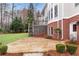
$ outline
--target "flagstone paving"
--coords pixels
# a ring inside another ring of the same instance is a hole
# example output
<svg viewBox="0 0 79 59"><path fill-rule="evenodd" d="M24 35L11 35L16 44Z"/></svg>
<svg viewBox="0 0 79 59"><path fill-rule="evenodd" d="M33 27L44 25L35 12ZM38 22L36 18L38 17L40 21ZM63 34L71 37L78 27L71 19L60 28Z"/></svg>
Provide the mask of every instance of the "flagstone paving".
<svg viewBox="0 0 79 59"><path fill-rule="evenodd" d="M21 39L11 43L7 44L8 46L8 51L6 52L10 53L14 53L27 52L44 52L52 49L55 50L55 46L58 42L59 44L59 41L53 40L42 38L31 37L29 38L24 38L23 40ZM64 42L62 41L60 42L64 44Z"/></svg>

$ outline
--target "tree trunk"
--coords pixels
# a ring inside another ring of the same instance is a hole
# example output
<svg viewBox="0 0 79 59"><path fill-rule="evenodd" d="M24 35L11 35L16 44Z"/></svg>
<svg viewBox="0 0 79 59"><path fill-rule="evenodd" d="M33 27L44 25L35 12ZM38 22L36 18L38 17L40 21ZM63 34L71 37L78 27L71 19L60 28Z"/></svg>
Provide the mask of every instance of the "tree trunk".
<svg viewBox="0 0 79 59"><path fill-rule="evenodd" d="M29 35L32 35L32 27L31 23L28 23L28 31Z"/></svg>
<svg viewBox="0 0 79 59"><path fill-rule="evenodd" d="M3 26L2 18L4 18L2 16L2 11L3 13L2 8L3 10L2 6L2 2L1 5L1 29Z"/></svg>
<svg viewBox="0 0 79 59"><path fill-rule="evenodd" d="M28 34L29 32L29 22L28 24Z"/></svg>
<svg viewBox="0 0 79 59"><path fill-rule="evenodd" d="M14 11L14 3L12 3L12 19L13 21L14 13L13 15Z"/></svg>

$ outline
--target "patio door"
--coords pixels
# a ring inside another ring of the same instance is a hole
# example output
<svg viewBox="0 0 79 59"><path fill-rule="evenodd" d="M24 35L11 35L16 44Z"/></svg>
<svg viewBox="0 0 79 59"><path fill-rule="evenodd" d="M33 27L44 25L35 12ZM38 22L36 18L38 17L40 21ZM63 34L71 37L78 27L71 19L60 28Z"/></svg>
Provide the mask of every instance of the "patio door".
<svg viewBox="0 0 79 59"><path fill-rule="evenodd" d="M77 29L76 22L72 22L71 24L70 22L70 39L73 40L71 39L77 40Z"/></svg>

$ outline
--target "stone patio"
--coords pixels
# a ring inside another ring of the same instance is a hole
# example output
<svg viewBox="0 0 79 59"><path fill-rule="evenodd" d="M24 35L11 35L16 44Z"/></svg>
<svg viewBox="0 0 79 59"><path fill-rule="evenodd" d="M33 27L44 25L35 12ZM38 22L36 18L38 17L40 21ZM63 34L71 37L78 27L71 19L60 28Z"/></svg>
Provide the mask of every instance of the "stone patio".
<svg viewBox="0 0 79 59"><path fill-rule="evenodd" d="M26 53L33 52L43 52L53 49L51 50L55 50L55 46L58 42L59 44L59 41L47 39L43 38L31 37L30 38L26 38L18 40L14 42L7 44L8 46L8 51L6 52L11 53L18 53L22 52ZM62 41L60 42L64 44L64 41ZM35 53L35 55L36 55L36 54Z"/></svg>

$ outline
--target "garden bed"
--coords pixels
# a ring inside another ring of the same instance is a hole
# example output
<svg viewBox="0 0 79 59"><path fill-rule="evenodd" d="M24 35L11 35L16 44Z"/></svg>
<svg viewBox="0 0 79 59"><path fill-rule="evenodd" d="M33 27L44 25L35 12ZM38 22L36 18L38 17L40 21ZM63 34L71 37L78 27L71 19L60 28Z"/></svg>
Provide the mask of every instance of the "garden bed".
<svg viewBox="0 0 79 59"><path fill-rule="evenodd" d="M50 50L50 51L44 53L44 56L73 56L73 55L69 54L68 52L60 53L54 50ZM74 54L75 57L76 56L78 56L78 54Z"/></svg>
<svg viewBox="0 0 79 59"><path fill-rule="evenodd" d="M23 53L7 53L5 54L0 54L0 56L23 56Z"/></svg>

